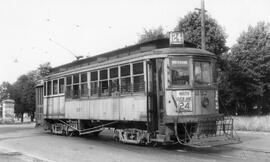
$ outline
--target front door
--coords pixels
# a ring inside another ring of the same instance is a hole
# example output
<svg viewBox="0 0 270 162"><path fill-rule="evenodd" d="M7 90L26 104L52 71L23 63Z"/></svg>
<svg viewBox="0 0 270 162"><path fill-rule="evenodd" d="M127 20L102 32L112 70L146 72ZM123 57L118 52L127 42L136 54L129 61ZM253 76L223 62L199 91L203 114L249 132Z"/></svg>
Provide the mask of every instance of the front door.
<svg viewBox="0 0 270 162"><path fill-rule="evenodd" d="M163 122L164 112L164 65L164 59L152 59L147 62L148 78L148 83L147 81L148 86L148 90L147 88L148 94L147 93L148 99L147 98L148 103L148 107L147 111L148 121L148 131L154 133L158 131L159 133L163 134L164 130Z"/></svg>

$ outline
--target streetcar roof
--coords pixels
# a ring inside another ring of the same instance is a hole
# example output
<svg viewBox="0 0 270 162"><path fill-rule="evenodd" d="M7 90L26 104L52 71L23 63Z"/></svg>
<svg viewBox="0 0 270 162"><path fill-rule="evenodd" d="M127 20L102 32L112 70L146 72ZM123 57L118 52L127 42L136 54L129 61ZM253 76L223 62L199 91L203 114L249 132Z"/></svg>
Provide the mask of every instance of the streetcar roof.
<svg viewBox="0 0 270 162"><path fill-rule="evenodd" d="M142 53L147 52L150 56L151 52L151 51L156 54L186 54L190 55L195 54L205 56L215 56L214 54L205 50L199 49L195 47L197 46L193 44L188 42L184 42L184 47L170 47L168 38L163 38L165 39L161 39L150 41L143 43L129 46L119 49L101 54L90 57L87 57L83 59L78 60L56 67L55 67L51 70L51 74L53 74L61 72L66 71L71 68L81 67L102 62L134 55L138 55Z"/></svg>

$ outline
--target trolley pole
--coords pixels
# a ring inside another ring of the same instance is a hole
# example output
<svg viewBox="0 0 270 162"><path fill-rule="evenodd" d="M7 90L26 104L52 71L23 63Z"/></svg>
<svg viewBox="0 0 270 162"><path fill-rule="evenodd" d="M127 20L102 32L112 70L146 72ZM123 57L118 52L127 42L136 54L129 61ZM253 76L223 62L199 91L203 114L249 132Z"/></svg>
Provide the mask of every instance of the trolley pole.
<svg viewBox="0 0 270 162"><path fill-rule="evenodd" d="M205 13L204 0L201 0L201 47L204 51L205 49Z"/></svg>

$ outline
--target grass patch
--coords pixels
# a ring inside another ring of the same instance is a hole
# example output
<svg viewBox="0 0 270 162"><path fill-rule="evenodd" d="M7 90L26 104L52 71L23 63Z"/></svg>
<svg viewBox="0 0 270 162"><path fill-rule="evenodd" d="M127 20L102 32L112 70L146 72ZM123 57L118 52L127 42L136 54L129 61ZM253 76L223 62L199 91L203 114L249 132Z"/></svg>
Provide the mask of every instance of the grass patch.
<svg viewBox="0 0 270 162"><path fill-rule="evenodd" d="M253 117L245 116L238 116L233 117L234 121L234 128L235 130L246 131L255 131L270 132L270 115L266 116L251 116Z"/></svg>

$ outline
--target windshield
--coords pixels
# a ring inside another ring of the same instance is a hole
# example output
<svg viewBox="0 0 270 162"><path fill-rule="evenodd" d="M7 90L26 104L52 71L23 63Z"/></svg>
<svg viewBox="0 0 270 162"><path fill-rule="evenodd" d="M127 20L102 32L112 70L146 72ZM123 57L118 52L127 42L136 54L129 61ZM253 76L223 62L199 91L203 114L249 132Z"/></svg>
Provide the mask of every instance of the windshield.
<svg viewBox="0 0 270 162"><path fill-rule="evenodd" d="M183 57L179 58L173 58L171 61L171 69L172 81L172 85L179 86L185 85L189 85L190 80L189 63L188 63L189 61L187 57Z"/></svg>
<svg viewBox="0 0 270 162"><path fill-rule="evenodd" d="M195 68L194 74L195 72L194 77L195 77L194 79L195 85L209 85L210 83L210 77L211 79L210 74L211 74L210 71L210 62L206 62L196 61L194 63L194 70Z"/></svg>

